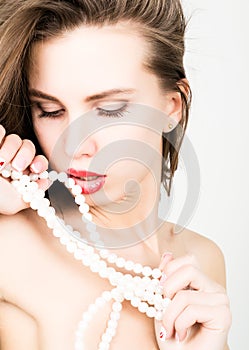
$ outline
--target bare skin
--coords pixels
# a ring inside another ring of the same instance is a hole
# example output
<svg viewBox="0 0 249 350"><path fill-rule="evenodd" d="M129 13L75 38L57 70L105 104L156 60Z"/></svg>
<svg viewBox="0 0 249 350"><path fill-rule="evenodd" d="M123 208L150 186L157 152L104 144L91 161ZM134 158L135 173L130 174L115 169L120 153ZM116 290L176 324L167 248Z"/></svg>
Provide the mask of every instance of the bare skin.
<svg viewBox="0 0 249 350"><path fill-rule="evenodd" d="M118 123L109 128L97 130L82 142L75 153L72 144L77 135L83 137L72 126L78 117L91 110L98 113L118 102L123 108L127 99L116 93L106 100L95 100L96 104L87 102L101 91L114 91L121 86L133 91L128 101L152 107L163 112L177 124L182 116L182 106L180 93L173 91L166 94L160 90L157 78L143 69L144 43L138 36L129 36L127 32L104 27L100 30L81 27L63 36L34 47L33 56L34 65L29 72L34 130L46 157L50 159L57 137L67 128L66 141L56 162L70 157L72 166L78 170L89 169L89 162L111 142L129 139L147 143L160 154L162 150L162 132L169 132L167 117L155 133L152 128L127 124L122 129ZM9 199L0 201L0 213L5 214L0 217L1 230L0 239L0 269L1 321L0 330L1 350L36 350L73 349L75 329L83 311L104 291L112 288L109 284L85 268L68 253L53 236L42 220L31 211L12 190L7 180L0 179L0 191ZM228 299L225 290L225 273L223 256L216 245L204 237L185 229L178 235L173 235L172 224L166 223L162 229L143 243L117 252L122 257L154 267L160 266L168 277L163 283L165 297L170 297L172 301L162 323L168 334L168 338L164 343L159 340L160 323L154 326L154 322L125 303L115 339L110 349L211 350L225 350L227 333L231 322ZM126 199L122 186L134 177L140 185L141 193L140 203L127 213L118 216L104 210L109 203L107 198L103 205L96 205L94 196L89 200L94 220L97 224L101 221L107 229L114 222L122 227L132 227L133 223L147 216L147 210L151 208L151 202L157 204L157 198L153 197L160 182L155 182L146 167L133 168L127 160L125 168L122 162L114 166L108 167L105 188L111 203ZM4 129L0 129L0 157L11 163L14 168L20 167L19 159L22 164L21 170L36 172L34 163L38 162L44 171L48 163L39 156L35 156L34 145L15 136L5 137ZM86 341L86 349L95 349L104 330L110 309L110 304L89 326ZM155 178L160 178L161 162L157 162ZM161 262L161 255L167 251L172 252ZM68 168L62 164L57 164L59 172ZM148 113L149 120L154 124L155 119ZM105 50L101 50L104 42Z"/></svg>
<svg viewBox="0 0 249 350"><path fill-rule="evenodd" d="M62 247L56 238L54 238L42 219L37 216L32 210L28 209L10 217L1 216L0 256L1 296L0 312L1 317L0 336L2 350L33 350L40 349L48 350L56 349L67 350L73 348L74 332L82 313L92 301L105 290L109 290L111 286L107 282L93 274ZM167 222L164 228L157 236L161 254L166 251L172 252L175 258L189 254L195 256L203 272L213 280L220 284L225 286L224 264L222 254L215 244L191 231L185 229L178 236L172 233L173 225ZM111 349L161 349L162 343L157 344L154 329L153 321L138 312L132 307L125 303L115 339L113 341ZM109 307L98 313L97 319L90 325L87 334L87 349L95 349L103 331L103 327L108 317ZM139 262L156 267L160 264L161 256L144 247L136 247L137 251L143 252L139 257ZM124 257L134 259L132 248L121 252ZM174 337L170 342L175 342Z"/></svg>

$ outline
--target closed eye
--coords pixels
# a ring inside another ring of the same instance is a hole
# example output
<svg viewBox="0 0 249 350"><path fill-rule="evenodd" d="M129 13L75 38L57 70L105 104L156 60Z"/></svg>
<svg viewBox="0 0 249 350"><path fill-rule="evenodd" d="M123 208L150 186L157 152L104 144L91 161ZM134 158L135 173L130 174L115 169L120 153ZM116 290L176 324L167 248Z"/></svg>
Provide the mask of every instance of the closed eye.
<svg viewBox="0 0 249 350"><path fill-rule="evenodd" d="M65 111L65 109L61 109L52 111L47 111L43 109L40 103L37 103L36 105L40 112L38 115L39 118L57 118L62 116Z"/></svg>
<svg viewBox="0 0 249 350"><path fill-rule="evenodd" d="M45 118L60 117L64 112L64 110L60 110L49 112L42 110L40 114L39 113L39 118Z"/></svg>
<svg viewBox="0 0 249 350"><path fill-rule="evenodd" d="M119 118L124 117L125 113L129 112L128 111L127 109L128 105L127 103L123 105L122 106L122 107L118 109L105 109L98 107L97 109L99 117L100 116L104 117Z"/></svg>

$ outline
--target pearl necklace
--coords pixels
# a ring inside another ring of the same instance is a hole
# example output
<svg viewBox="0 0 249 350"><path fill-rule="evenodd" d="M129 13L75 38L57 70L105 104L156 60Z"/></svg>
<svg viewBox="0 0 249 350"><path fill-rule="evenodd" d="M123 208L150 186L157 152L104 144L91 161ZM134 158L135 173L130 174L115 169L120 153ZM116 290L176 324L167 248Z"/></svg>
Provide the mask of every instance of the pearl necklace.
<svg viewBox="0 0 249 350"><path fill-rule="evenodd" d="M100 244L99 235L96 231L96 226L92 221L92 216L89 212L89 207L85 200L80 186L76 184L74 180L68 177L66 173L58 173L54 171L37 174L23 175L23 173L13 170L9 164L0 171L2 177L11 179L11 183L22 196L24 202L29 203L31 208L37 211L38 215L46 220L47 225L52 231L54 236L60 240L60 243L66 247L67 251L74 255L74 258L81 261L84 266L89 267L93 273L98 273L101 278L108 279L113 288L111 291L105 291L83 313L75 335L75 350L81 350L86 349L84 342L84 335L89 323L99 310L107 303L113 300L112 309L106 329L98 346L98 350L108 350L112 339L116 333L118 322L122 308L122 302L125 300L129 301L131 305L149 317L158 320L162 320L163 314L170 301L168 298L163 298L163 290L159 280L162 274L160 269L142 265L118 256L114 253L110 253L107 249L100 249L92 246L79 240L80 233L74 230L70 225L66 225L64 221L56 216L55 209L50 206L50 202L45 196L45 191L38 188L37 179L48 179L52 182L57 180L65 185L71 192L75 199L75 203L79 205L79 210L82 215L82 220L87 224L86 227L92 239L95 240L96 244ZM129 273L122 273L107 265L107 263L114 264L119 268L123 268ZM129 274L132 270L135 276Z"/></svg>

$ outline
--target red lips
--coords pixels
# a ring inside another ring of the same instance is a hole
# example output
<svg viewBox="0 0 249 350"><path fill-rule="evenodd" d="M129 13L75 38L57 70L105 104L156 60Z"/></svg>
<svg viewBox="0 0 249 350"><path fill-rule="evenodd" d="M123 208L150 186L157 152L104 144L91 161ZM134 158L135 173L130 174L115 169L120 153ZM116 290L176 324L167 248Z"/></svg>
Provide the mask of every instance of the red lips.
<svg viewBox="0 0 249 350"><path fill-rule="evenodd" d="M76 170L71 168L69 169L68 169L67 173L72 176L75 177L79 177L77 178L84 177L86 178L92 176L97 176L99 177L104 176L106 175L99 174L92 172L91 172L84 170Z"/></svg>
<svg viewBox="0 0 249 350"><path fill-rule="evenodd" d="M78 185L82 188L82 193L85 194L92 194L98 191L104 186L105 180L106 175L103 175L88 171L84 170L77 170L70 168L67 172L70 177L74 179L75 183Z"/></svg>

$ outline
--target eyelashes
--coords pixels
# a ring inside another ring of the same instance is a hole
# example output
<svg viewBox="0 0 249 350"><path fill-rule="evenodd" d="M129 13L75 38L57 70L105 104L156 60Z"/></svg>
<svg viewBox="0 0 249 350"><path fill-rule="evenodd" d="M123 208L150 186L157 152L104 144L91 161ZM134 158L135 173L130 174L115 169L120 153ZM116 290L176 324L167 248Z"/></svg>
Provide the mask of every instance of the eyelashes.
<svg viewBox="0 0 249 350"><path fill-rule="evenodd" d="M109 110L101 108L96 108L97 114L98 116L110 118L120 118L124 117L127 112L128 112L127 107L128 109L128 103L126 103L119 108L117 109ZM41 113L39 113L38 117L41 118L53 118L55 119L63 116L65 109L61 109L49 112L44 110L39 103L37 106L39 109Z"/></svg>
<svg viewBox="0 0 249 350"><path fill-rule="evenodd" d="M118 118L124 117L124 114L129 111L127 110L128 104L126 104L121 107L121 108L113 110L106 110L101 108L97 108L98 114L99 115L103 117L107 117Z"/></svg>
<svg viewBox="0 0 249 350"><path fill-rule="evenodd" d="M64 110L60 110L49 112L46 111L40 108L41 112L38 116L40 118L57 118L61 116L64 112Z"/></svg>

